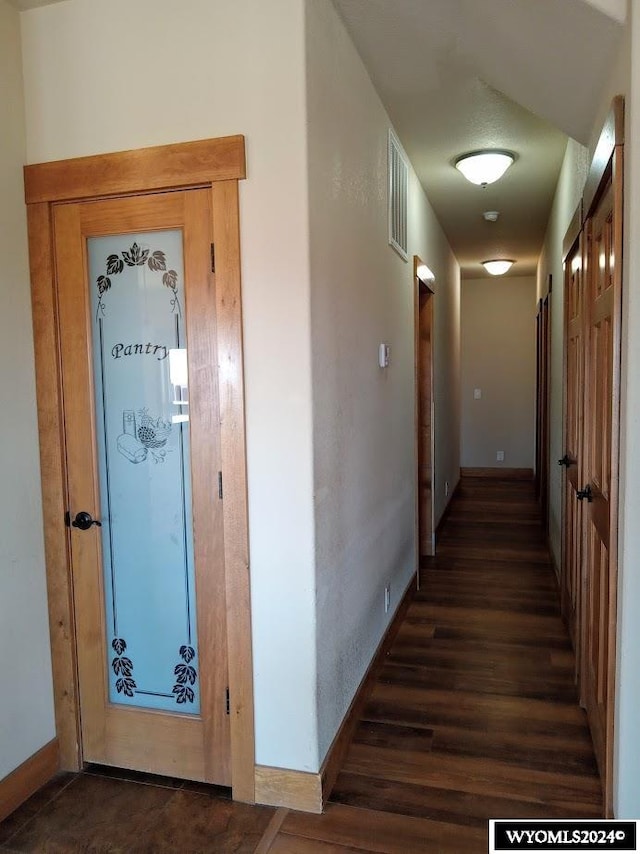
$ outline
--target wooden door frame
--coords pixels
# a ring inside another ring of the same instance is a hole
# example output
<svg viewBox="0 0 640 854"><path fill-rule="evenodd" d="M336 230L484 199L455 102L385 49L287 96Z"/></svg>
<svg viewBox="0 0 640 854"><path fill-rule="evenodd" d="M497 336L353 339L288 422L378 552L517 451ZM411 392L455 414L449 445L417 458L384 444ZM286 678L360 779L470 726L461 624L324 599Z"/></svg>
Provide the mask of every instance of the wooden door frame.
<svg viewBox="0 0 640 854"><path fill-rule="evenodd" d="M584 287L586 266L584 255L583 225L584 221L582 200L580 200L564 237L562 250L563 264L563 381L562 451L564 457L557 463L563 466L561 478L562 499L561 504L561 556L559 584L560 588L561 610L565 623L569 626L570 605L567 599L567 576L570 570L568 563L569 548L567 526L569 511L569 502L576 500L575 495L571 496L568 487L568 471L563 465L563 461L568 452L567 425L569 407L568 364L569 292L567 283L571 275L567 260L577 252L580 257L582 281ZM582 611L584 593L583 589L584 577L581 548L581 558L578 570L576 597L576 618L574 651L575 655L575 677L579 690L582 691L581 660L584 650L583 634L584 630ZM579 446L580 450L576 463L578 470L578 484L582 479L583 453L582 449L584 425L581 418ZM581 537L583 539L583 520L579 512ZM584 328L584 313L587 309L582 305L582 323ZM584 333L583 335L583 363L585 352ZM584 705L582 696L579 701Z"/></svg>
<svg viewBox="0 0 640 854"><path fill-rule="evenodd" d="M238 181L246 177L244 136L234 136L25 166L24 175L28 218L30 263L48 600L52 657L55 714L61 769L78 771L83 765L76 660L76 643L68 530L63 523L67 507L64 417L53 234L52 207L56 203L197 188L210 189L213 214L212 242L215 246L215 265L221 453L224 478L223 520L230 707L232 791L235 800L255 802L254 765L254 717L248 531L241 298Z"/></svg>
<svg viewBox="0 0 640 854"><path fill-rule="evenodd" d="M616 677L618 566L619 475L620 429L620 401L622 304L624 189L623 185L624 105L622 97L617 97L600 138L584 194L585 226L590 222L590 218L609 182L611 182L614 229L613 236L614 251L619 250L615 266L616 290L620 297L614 301L612 329L613 375L611 379L611 458L609 524L609 576L607 621L609 642L606 652L607 690L604 740L604 767L600 769L602 777L606 817L613 817L614 769L615 706L617 690ZM585 371L590 357L589 342L585 341L586 354ZM587 393L591 393L590 378L586 383ZM590 335L590 315L587 319L587 328ZM583 675L586 663L583 656ZM584 251L590 252L588 245Z"/></svg>
<svg viewBox="0 0 640 854"><path fill-rule="evenodd" d="M418 277L418 267L424 264L418 255L414 255L414 267L413 271L414 281L414 350L415 392L415 440L416 474L415 526L416 548L416 565L417 583L419 589L420 563L420 514L419 455L420 441L419 437L420 425L419 413L420 409L420 339L419 331L420 319L420 294L430 294L433 300L435 294L434 282L425 282ZM431 434L430 438L431 454L432 481L431 490L432 494L430 527L432 542L431 555L435 554L435 492L434 488L435 482L434 474L435 470L435 418L434 395L434 319L435 315L432 303L432 317L430 346L431 350L430 368L431 376Z"/></svg>
<svg viewBox="0 0 640 854"><path fill-rule="evenodd" d="M551 341L551 309L552 275L548 275L548 289L546 295L539 300L536 321L536 470L535 477L537 498L540 506L542 523L545 536L548 536L549 524L549 440Z"/></svg>
<svg viewBox="0 0 640 854"><path fill-rule="evenodd" d="M537 304L536 321L536 446L535 469L535 477L536 497L539 499L541 487L541 417L540 412L541 388L542 384L541 377L542 370L541 359L542 317L543 300L539 299Z"/></svg>

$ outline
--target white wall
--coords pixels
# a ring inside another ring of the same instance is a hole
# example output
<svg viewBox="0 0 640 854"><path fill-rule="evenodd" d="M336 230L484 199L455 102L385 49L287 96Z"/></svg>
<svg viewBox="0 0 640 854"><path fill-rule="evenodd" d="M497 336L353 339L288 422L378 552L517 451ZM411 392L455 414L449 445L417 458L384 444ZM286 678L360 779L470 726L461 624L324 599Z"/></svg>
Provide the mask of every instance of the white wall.
<svg viewBox="0 0 640 854"><path fill-rule="evenodd" d="M312 356L316 542L318 714L320 759L324 756L392 614L384 614L384 586L391 583L392 612L415 569L414 511L416 474L414 405L413 254L418 254L436 273L435 311L436 513L444 509L444 479L455 485L459 475L459 275L458 266L415 174L411 171L409 201L409 262L405 262L387 243L387 137L390 121L363 65L331 3L324 0L306 0ZM383 371L378 366L378 343L391 344L391 365Z"/></svg>
<svg viewBox="0 0 640 854"><path fill-rule="evenodd" d="M565 234L582 194L593 154L603 125L611 106L614 95L627 93L629 85L630 63L630 26L627 25L615 65L611 70L610 78L602 83L602 92L594 94L595 116L589 146L585 147L570 138L568 142L538 267L538 297L546 296L548 275L553 275L553 289L551 303L551 383L550 416L550 477L549 532L551 549L558 566L560 561L561 537L562 469L552 463L564 455L562 428L562 403L564 296L562 260L562 245Z"/></svg>
<svg viewBox="0 0 640 854"><path fill-rule="evenodd" d="M22 14L28 162L36 162L235 133L247 137L248 180L240 185L257 763L315 771L385 627L381 588L390 579L395 604L413 566L413 329L412 264L402 262L386 243L386 115L329 2L307 3L308 88L305 79L304 0L191 0L188 15L171 0L70 0ZM458 475L459 274L455 260L416 179L411 175L411 247L436 271L436 359L437 517L444 509L444 479L455 485ZM377 344L383 339L393 344L393 365L384 376L376 366ZM313 266L313 305L310 301L309 251ZM306 182L314 187L310 215ZM313 421L311 348L313 352Z"/></svg>
<svg viewBox="0 0 640 854"><path fill-rule="evenodd" d="M189 0L188 7L173 0L70 0L22 14L28 159L30 163L243 132L247 138L248 180L241 183L241 226L256 727L256 758L259 763L308 770L317 769L315 624L311 393L310 380L308 239L303 12L303 0Z"/></svg>
<svg viewBox="0 0 640 854"><path fill-rule="evenodd" d="M623 254L623 295L621 437L621 461L619 555L617 689L615 732L616 739L614 808L617 818L637 819L640 815L640 715L640 625L638 618L640 607L640 496L637 489L640 478L640 296L638 292L638 281L640 273L640 244L637 237L640 226L640 146L638 142L640 130L640 14L637 3L630 3L629 48L625 55L628 71L627 81L614 81L620 91L626 92L625 161L625 232Z"/></svg>
<svg viewBox="0 0 640 854"><path fill-rule="evenodd" d="M603 87L588 151L570 140L538 271L539 288L544 284L548 271L554 274L553 370L551 461L562 456L562 284L561 271L562 239L581 192L598 136L614 95L621 94L626 96L625 148L625 227L623 247L623 300L621 414L620 499L617 672L615 716L614 807L616 817L632 819L640 817L640 787L638 776L640 765L640 633L637 616L640 605L640 575L637 570L640 551L640 531L637 523L640 513L637 485L640 475L639 415L640 409L640 346L637 333L640 328L640 304L636 285L640 268L640 249L635 236L640 226L640 149L637 142L640 129L640 17L636 3L629 3L629 19L617 61ZM551 465L551 544L558 561L560 556L561 482L559 470Z"/></svg>
<svg viewBox="0 0 640 854"><path fill-rule="evenodd" d="M434 518L437 526L458 483L460 474L461 395L460 391L461 301L460 267L426 197L414 175L410 197L410 208L413 212L410 223L409 233L410 247L436 274L434 305L433 347L434 351L434 422L435 444L434 477ZM445 482L449 483L449 495L445 495Z"/></svg>
<svg viewBox="0 0 640 854"><path fill-rule="evenodd" d="M548 290L548 276L552 275L552 290L550 303L551 325L550 393L549 484L549 541L557 567L561 563L562 472L556 461L564 456L563 421L563 353L564 316L563 239L581 197L588 171L590 160L589 150L570 138L567 145L545 238L538 266L538 297L544 297Z"/></svg>
<svg viewBox="0 0 640 854"><path fill-rule="evenodd" d="M4 391L0 417L0 650L0 684L3 690L0 705L0 780L52 739L55 733L44 562L30 298L22 167L25 156L25 142L19 22L18 12L0 0L0 233L0 386Z"/></svg>
<svg viewBox="0 0 640 854"><path fill-rule="evenodd" d="M496 278L466 279L462 281L461 320L461 392L462 398L461 441L461 463L463 467L533 468L535 453L536 312L536 277L503 276ZM497 462L497 450L504 451L504 462ZM474 389L481 389L481 399L474 399Z"/></svg>
<svg viewBox="0 0 640 854"><path fill-rule="evenodd" d="M640 448L638 444L638 430L640 406L640 351L638 341L640 326L640 307L637 290L640 259L637 236L640 225L640 148L637 135L640 128L640 64L637 57L640 46L640 12L637 2L630 0L628 7L629 16L617 62L604 86L590 142L590 152L594 151L613 95L625 95L624 200L623 275L621 407L620 496L618 582L618 626L616 697L615 713L614 806L616 818L637 819L640 815L640 719L638 712L640 701L640 632L638 621L640 606L640 538L638 526L640 515L637 487L640 476Z"/></svg>

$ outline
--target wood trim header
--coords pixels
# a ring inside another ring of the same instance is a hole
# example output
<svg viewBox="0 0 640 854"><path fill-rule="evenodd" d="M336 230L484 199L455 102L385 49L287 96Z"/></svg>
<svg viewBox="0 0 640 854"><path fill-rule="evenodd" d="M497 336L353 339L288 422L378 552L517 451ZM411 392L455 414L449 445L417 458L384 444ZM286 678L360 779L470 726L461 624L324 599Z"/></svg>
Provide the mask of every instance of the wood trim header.
<svg viewBox="0 0 640 854"><path fill-rule="evenodd" d="M582 200L580 200L568 228L563 240L563 248L562 250L563 264L572 250L580 235L584 221L583 216L583 205Z"/></svg>
<svg viewBox="0 0 640 854"><path fill-rule="evenodd" d="M624 142L625 108L624 96L618 95L613 99L611 108L603 126L595 151L587 179L583 196L583 218L587 218L596 202L599 189L602 185L602 179L610 163L616 146L622 146Z"/></svg>
<svg viewBox="0 0 640 854"><path fill-rule="evenodd" d="M185 189L185 181L191 186L210 186L212 182L246 178L245 143L243 135L168 145L24 166L25 203L55 202L174 189Z"/></svg>

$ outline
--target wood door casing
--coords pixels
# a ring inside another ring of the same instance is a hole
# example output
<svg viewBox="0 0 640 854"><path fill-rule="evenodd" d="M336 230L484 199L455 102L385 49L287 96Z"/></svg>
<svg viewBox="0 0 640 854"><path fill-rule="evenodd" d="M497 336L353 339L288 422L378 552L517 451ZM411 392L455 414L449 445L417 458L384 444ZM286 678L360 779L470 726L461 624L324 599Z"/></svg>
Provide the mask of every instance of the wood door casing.
<svg viewBox="0 0 640 854"><path fill-rule="evenodd" d="M419 256L414 255L413 275L414 289L414 349L415 371L415 455L416 459L415 504L415 537L416 583L420 589L420 558L433 555L436 551L434 505L435 438L434 409L434 293L432 280L424 281L418 276L418 269L426 266Z"/></svg>
<svg viewBox="0 0 640 854"><path fill-rule="evenodd" d="M74 771L82 767L75 631L70 574L67 530L62 522L66 508L66 464L63 431L64 417L59 356L57 290L54 274L52 208L57 201L87 199L193 187L205 187L212 199L213 225L210 237L216 248L215 288L218 328L221 450L225 489L223 502L226 600L228 613L234 617L226 622L229 666L232 789L235 800L255 801L255 774L252 670L242 338L238 181L246 176L244 137L236 136L25 166L25 199L27 203L33 315L48 598L54 684L54 699L61 768Z"/></svg>
<svg viewBox="0 0 640 854"><path fill-rule="evenodd" d="M542 348L541 344L542 338L542 301L540 298L538 305L536 316L536 406L535 461L535 480L536 494L538 501L541 493L542 479L541 450L541 390L542 386L541 373L541 365L542 361L541 354Z"/></svg>
<svg viewBox="0 0 640 854"><path fill-rule="evenodd" d="M582 657L582 692L592 732L596 754L605 786L605 800L608 810L612 810L613 735L617 581L618 449L622 232L622 197L621 152L617 149L602 189L585 225L588 257L585 380L586 397L585 408L584 484L590 487L593 499L584 506L585 553L584 558L584 653Z"/></svg>
<svg viewBox="0 0 640 854"><path fill-rule="evenodd" d="M576 498L577 491L582 487L583 471L584 353L584 283L582 249L582 240L580 235L565 260L564 318L565 364L564 394L565 398L564 454L567 461L566 472L563 482L563 511L564 525L561 588L562 609L576 654L577 668L582 644L579 640L579 613L581 594L582 528L582 505Z"/></svg>
<svg viewBox="0 0 640 854"><path fill-rule="evenodd" d="M550 292L544 298L539 301L539 308L536 320L537 386L536 401L536 485L537 495L541 510L541 519L544 530L548 531L549 481L549 402L550 380Z"/></svg>
<svg viewBox="0 0 640 854"><path fill-rule="evenodd" d="M432 342L433 320L433 294L421 286L419 296L419 335L418 376L419 397L418 402L418 473L419 495L419 532L420 556L432 556L435 552L433 522L434 515L433 498L434 485L433 478L434 469L433 460L433 363Z"/></svg>

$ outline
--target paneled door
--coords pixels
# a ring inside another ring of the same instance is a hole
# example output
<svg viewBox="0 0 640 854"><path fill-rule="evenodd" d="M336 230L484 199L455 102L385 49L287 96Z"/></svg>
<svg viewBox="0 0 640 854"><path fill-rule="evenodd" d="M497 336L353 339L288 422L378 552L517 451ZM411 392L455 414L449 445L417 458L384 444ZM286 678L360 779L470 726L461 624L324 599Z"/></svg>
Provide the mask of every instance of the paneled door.
<svg viewBox="0 0 640 854"><path fill-rule="evenodd" d="M584 590L584 654L582 658L582 690L601 773L605 782L605 800L610 804L612 772L617 574L618 450L622 234L622 184L620 155L617 151L596 202L585 224L588 244L585 404L584 486L576 495L584 504L585 523Z"/></svg>
<svg viewBox="0 0 640 854"><path fill-rule="evenodd" d="M581 702L586 710L603 785L606 816L613 815L613 770L617 588L618 489L619 453L622 278L624 101L617 96L602 131L583 196L565 238L564 309L564 457L558 462L564 466L561 587L563 611L575 649Z"/></svg>
<svg viewBox="0 0 640 854"><path fill-rule="evenodd" d="M216 308L211 259L212 207L210 191L198 189L52 206L65 426L69 537L75 621L83 760L227 785L231 784L223 515L218 473L221 469L216 336Z"/></svg>
<svg viewBox="0 0 640 854"><path fill-rule="evenodd" d="M566 468L566 475L563 481L563 502L564 524L561 591L563 614L567 623L576 656L578 669L582 644L579 639L579 607L581 591L582 533L582 504L576 497L583 484L583 453L584 375L584 298L585 278L583 274L582 237L581 232L565 259L564 277L565 281L564 296L565 387L564 456L558 463Z"/></svg>

